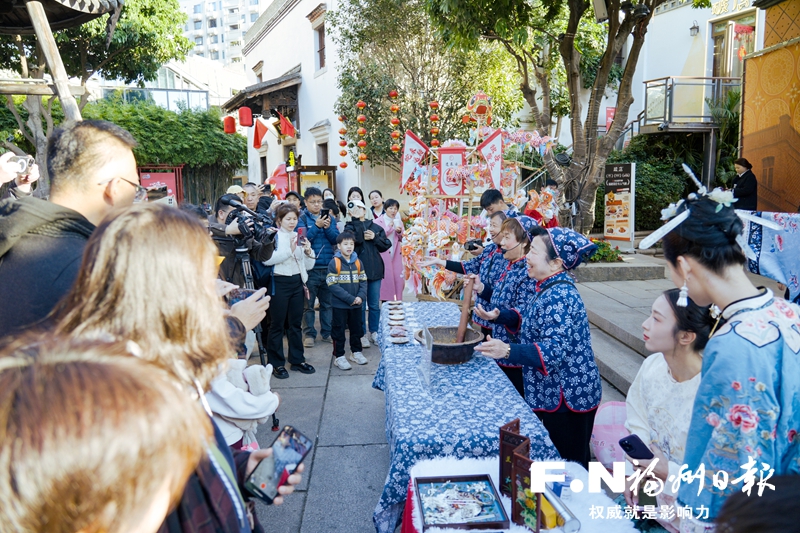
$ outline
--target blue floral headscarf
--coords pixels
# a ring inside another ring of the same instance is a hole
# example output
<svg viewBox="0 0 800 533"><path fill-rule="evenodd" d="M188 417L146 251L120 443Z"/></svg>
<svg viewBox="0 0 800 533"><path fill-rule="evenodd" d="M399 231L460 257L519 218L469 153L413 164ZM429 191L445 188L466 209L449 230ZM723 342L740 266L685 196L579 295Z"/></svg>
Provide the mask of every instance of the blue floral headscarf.
<svg viewBox="0 0 800 533"><path fill-rule="evenodd" d="M580 265L584 260L588 260L597 250L597 245L583 235L568 228L556 227L547 230L552 244L558 256L562 259L564 267L567 271L573 269Z"/></svg>
<svg viewBox="0 0 800 533"><path fill-rule="evenodd" d="M534 219L525 215L521 215L512 218L517 221L525 231L530 240L530 233L533 228L539 225Z"/></svg>

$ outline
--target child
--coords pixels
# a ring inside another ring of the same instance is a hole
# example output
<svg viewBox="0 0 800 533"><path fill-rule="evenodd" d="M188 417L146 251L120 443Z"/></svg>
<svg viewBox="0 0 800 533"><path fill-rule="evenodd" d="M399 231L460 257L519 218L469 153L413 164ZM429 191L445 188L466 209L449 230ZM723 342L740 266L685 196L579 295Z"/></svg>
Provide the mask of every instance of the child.
<svg viewBox="0 0 800 533"><path fill-rule="evenodd" d="M361 335L363 331L362 316L362 307L367 295L367 277L363 267L355 252L355 235L349 231L343 231L337 238L337 250L328 266L326 281L331 293L332 315L331 337L333 341L334 364L342 370L349 370L353 368L344 356L345 328L349 329L350 336L351 360L360 365L367 364L367 360L362 353Z"/></svg>

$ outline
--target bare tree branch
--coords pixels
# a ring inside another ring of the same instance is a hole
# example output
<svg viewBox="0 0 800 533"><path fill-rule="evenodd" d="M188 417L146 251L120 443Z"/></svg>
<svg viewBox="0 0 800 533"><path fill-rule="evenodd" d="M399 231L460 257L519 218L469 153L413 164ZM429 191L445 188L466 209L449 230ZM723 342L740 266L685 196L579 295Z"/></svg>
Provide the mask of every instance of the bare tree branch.
<svg viewBox="0 0 800 533"><path fill-rule="evenodd" d="M6 95L6 106L12 114L17 122L18 128L26 139L35 146L35 141L33 137L27 131L25 123L22 119L14 103L11 95Z"/></svg>

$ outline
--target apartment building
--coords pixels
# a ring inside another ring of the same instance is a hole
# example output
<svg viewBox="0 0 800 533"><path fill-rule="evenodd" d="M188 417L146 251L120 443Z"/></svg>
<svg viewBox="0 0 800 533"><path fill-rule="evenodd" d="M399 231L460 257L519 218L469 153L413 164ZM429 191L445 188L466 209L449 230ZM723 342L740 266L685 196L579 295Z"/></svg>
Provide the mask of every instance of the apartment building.
<svg viewBox="0 0 800 533"><path fill-rule="evenodd" d="M244 36L272 0L180 0L181 8L189 17L184 29L184 35L196 45L189 55L203 57L220 62L224 65L240 64L242 71L244 67L242 49Z"/></svg>

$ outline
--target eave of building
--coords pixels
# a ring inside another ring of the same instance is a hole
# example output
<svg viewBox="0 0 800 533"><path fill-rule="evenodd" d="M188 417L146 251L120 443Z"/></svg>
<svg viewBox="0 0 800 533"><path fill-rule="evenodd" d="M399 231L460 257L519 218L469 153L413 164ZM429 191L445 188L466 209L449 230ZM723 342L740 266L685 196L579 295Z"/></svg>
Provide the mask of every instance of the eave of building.
<svg viewBox="0 0 800 533"><path fill-rule="evenodd" d="M773 6L781 3L786 0L755 0L752 4L752 6L762 9L766 9Z"/></svg>
<svg viewBox="0 0 800 533"><path fill-rule="evenodd" d="M259 83L248 87L238 93L224 103L221 107L224 112L229 113L245 105L249 105L248 101L264 95L270 93L289 87L299 85L302 81L299 66L280 77Z"/></svg>
<svg viewBox="0 0 800 533"><path fill-rule="evenodd" d="M245 44L242 50L246 57L300 2L302 0L274 0L266 10L246 33L244 37Z"/></svg>

